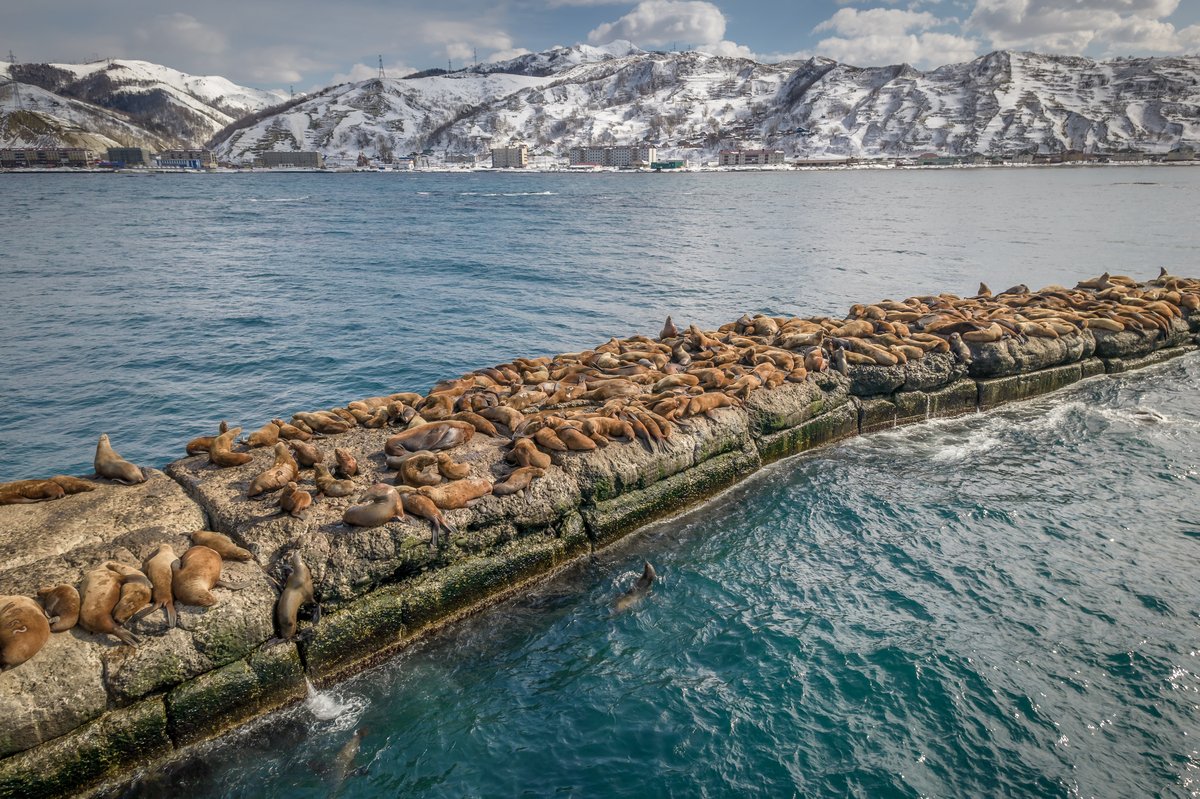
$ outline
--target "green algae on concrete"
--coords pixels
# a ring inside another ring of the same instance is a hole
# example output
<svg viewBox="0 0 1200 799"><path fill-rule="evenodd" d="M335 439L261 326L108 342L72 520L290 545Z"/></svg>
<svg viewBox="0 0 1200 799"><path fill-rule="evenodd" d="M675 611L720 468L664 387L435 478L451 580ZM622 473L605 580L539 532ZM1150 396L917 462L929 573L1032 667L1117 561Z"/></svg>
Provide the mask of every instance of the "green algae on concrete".
<svg viewBox="0 0 1200 799"><path fill-rule="evenodd" d="M109 777L165 756L173 750L167 728L166 706L162 697L155 697L121 709L114 710L63 736L35 748L0 761L0 799L45 799L77 793Z"/></svg>
<svg viewBox="0 0 1200 799"><path fill-rule="evenodd" d="M1114 374L1143 368L1165 362L1197 350L1197 346L1193 344L1189 344L1171 348L1159 350L1140 357L1122 358L1103 358L1103 364L1107 373Z"/></svg>
<svg viewBox="0 0 1200 799"><path fill-rule="evenodd" d="M762 462L755 448L749 444L741 450L714 457L684 472L675 475L640 490L630 491L615 498L584 508L583 515L596 546L601 547L632 532L637 528L694 504L735 483L761 466Z"/></svg>
<svg viewBox="0 0 1200 799"><path fill-rule="evenodd" d="M295 643L281 642L261 649L247 660L240 660L209 672L174 689L167 697L169 731L176 744L185 745L209 739L247 720L305 695L304 673Z"/></svg>
<svg viewBox="0 0 1200 799"><path fill-rule="evenodd" d="M1099 359L1091 358L1085 361L1044 369L1034 372L981 380L977 381L978 385L978 404L981 409L985 410L1002 404L1024 400L1054 391L1088 377L1103 373L1104 369L1103 363Z"/></svg>
<svg viewBox="0 0 1200 799"><path fill-rule="evenodd" d="M835 442L858 433L859 413L858 400L836 408L822 415L790 429L756 438L756 444L764 464L806 451L821 445Z"/></svg>

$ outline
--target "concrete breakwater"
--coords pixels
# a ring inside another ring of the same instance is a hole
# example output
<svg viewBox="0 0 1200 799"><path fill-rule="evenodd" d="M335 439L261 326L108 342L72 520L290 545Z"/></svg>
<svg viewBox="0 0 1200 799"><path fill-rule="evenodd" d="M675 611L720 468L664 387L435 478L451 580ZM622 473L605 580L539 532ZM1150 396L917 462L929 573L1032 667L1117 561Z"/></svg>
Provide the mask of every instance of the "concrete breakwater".
<svg viewBox="0 0 1200 799"><path fill-rule="evenodd" d="M0 676L0 704L6 712L1 730L0 793L21 797L66 794L178 751L304 694L304 675L328 681L386 655L429 628L494 601L651 521L730 485L769 461L860 432L985 408L1038 395L1094 375L1125 370L1192 351L1196 323L1189 282L1179 287L1082 289L1062 317L1081 316L1067 328L1020 328L1055 296L1014 293L990 302L920 298L907 310L863 305L844 320L805 321L826 333L784 320L747 317L721 331L690 331L664 339L672 356L660 366L650 347L657 339L634 338L557 364L590 361L584 382L590 392L619 377L638 387L637 394L589 398L543 397L521 409L522 421L604 407L625 408L633 398L678 426L667 437L615 436L602 448L553 452L556 461L525 495L486 497L472 508L444 512L458 529L432 550L428 525L418 518L365 529L340 526L341 514L355 499L319 499L304 520L278 515L274 502L247 499L246 484L272 460L265 449L244 466L217 470L201 456L176 462L137 487L103 484L98 490L43 504L0 507L0 545L6 549L0 593L29 595L40 585L77 581L83 571L108 558L136 563L159 541L186 548L186 533L205 527L221 530L258 553L259 564L226 564L226 579L248 584L241 592L217 591L220 603L210 608L180 607L180 627L168 631L158 617L134 625L143 642L135 649L76 630L54 636L37 656ZM312 566L326 615L296 642L272 643L275 589L266 579L293 550ZM361 464L360 490L386 476L383 448L396 429L357 426L317 444L348 450ZM510 437L479 434L451 451L475 475L501 479ZM486 391L489 377L455 396L455 406L486 392L512 398L549 382L531 362L534 382ZM700 390L668 393L669 364L692 359L680 372L715 383ZM690 400L718 393L732 404L692 414ZM432 420L443 412L428 398L413 402ZM911 334L949 322L934 334L942 346ZM981 314L994 305L1015 331ZM802 373L795 360L810 357L813 368ZM954 333L969 338L964 349L956 351ZM826 357L846 370L818 368ZM1093 316L1103 306L1118 319ZM1162 301L1176 310L1148 307Z"/></svg>

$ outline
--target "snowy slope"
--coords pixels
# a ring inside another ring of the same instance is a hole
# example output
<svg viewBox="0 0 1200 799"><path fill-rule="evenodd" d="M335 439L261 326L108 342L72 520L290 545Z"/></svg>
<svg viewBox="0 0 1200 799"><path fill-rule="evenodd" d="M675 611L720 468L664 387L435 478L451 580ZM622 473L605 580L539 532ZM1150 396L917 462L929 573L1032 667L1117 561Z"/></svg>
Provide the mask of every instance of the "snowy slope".
<svg viewBox="0 0 1200 799"><path fill-rule="evenodd" d="M286 94L241 87L219 76L192 76L164 66L133 60L114 60L80 64L21 64L0 66L0 102L7 108L15 102L10 80L17 79L22 99L29 98L24 108L54 117L52 121L66 127L78 126L125 144L154 147L199 146L219 130L242 117L287 99Z"/></svg>
<svg viewBox="0 0 1200 799"><path fill-rule="evenodd" d="M652 54L622 43L604 48L561 48L445 75L343 84L283 113L225 130L215 138L220 154L238 161L268 149L318 149L330 156L383 155L427 149L448 153L483 153L493 144L514 140L560 152L573 144L653 141L667 154L709 154L728 146L770 146L798 156L842 155L869 156L911 155L924 152L1005 154L1076 149L1107 152L1129 148L1162 153L1184 142L1200 143L1200 56L1106 61L999 51L968 62L921 73L907 65L863 69L825 59L769 64L696 52Z"/></svg>

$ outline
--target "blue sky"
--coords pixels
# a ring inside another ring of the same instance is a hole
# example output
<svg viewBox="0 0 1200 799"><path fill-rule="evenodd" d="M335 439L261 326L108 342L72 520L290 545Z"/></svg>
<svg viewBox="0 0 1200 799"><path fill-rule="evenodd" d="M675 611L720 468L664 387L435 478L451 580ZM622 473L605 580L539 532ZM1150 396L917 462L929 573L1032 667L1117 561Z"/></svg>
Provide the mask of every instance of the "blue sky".
<svg viewBox="0 0 1200 799"><path fill-rule="evenodd" d="M1096 57L1200 53L1200 0L815 0L807 3L782 0L645 0L636 3L601 0L447 0L416 2L405 0L256 0L250 3L225 0L183 4L160 0L123 0L119 15L108 4L85 0L12 0L0 44L22 61L77 62L99 57L141 58L196 74L220 74L246 86L307 90L337 81L374 75L380 53L390 74L452 63L457 68L474 58L493 60L553 46L627 39L646 49L693 48L772 61L820 54L862 67L907 62L923 69L963 61L996 49L1022 49Z"/></svg>

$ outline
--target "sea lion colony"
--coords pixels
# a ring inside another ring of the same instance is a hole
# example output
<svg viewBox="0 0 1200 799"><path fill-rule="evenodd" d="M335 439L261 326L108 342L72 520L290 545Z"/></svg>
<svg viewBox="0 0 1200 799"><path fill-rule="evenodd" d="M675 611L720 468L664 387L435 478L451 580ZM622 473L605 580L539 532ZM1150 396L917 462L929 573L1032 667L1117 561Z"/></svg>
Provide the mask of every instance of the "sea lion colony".
<svg viewBox="0 0 1200 799"><path fill-rule="evenodd" d="M897 366L943 352L969 363L977 346L1006 339L1059 338L1085 328L1100 336L1129 331L1158 338L1170 334L1172 320L1200 309L1200 280L1174 277L1164 272L1148 283L1106 273L1070 289L1054 285L1035 292L1022 285L995 294L982 284L974 297L938 294L852 307L845 319L745 316L714 331L676 327L669 317L659 337L614 338L593 350L550 357L522 358L437 383L426 395L404 392L352 402L344 407L294 414L292 420L274 419L239 443L240 428L222 424L217 434L188 442L188 455L204 454L218 469L245 465L252 457L236 447L273 447L273 464L246 482L247 497L273 497L281 512L302 517L319 497L361 497L341 515L346 525L372 527L411 515L430 522L432 546L438 547L441 530L456 531L442 511L466 508L491 495L531 494L532 487L564 453L589 451L612 444L655 448L691 418L743 403L753 392L809 379L811 373L833 368L848 373L861 366ZM27 602L0 596L0 664L10 668L31 657L51 630L61 631L73 613L85 629L137 643L121 624L126 620L162 607L173 623L175 601L211 605L222 557L243 559L252 555L221 534L202 531L179 560L166 544L146 559L144 572L111 562L86 573L77 596L70 585L43 589L45 636L38 621L32 635ZM396 471L395 484L357 485L358 463L347 449L325 452L312 442L356 428L403 428L387 439L382 452L387 467ZM47 501L95 487L85 480L57 477L0 484L0 504ZM281 634L295 635L297 608L314 601L311 573L294 552L284 569L289 578L277 614ZM501 474L472 476L470 463L457 462L450 452L476 435L500 438L508 446ZM126 484L146 480L140 469L119 457L102 435L96 458L96 474ZM301 470L313 470L311 490L301 487Z"/></svg>

